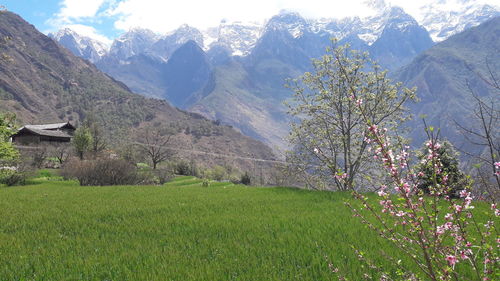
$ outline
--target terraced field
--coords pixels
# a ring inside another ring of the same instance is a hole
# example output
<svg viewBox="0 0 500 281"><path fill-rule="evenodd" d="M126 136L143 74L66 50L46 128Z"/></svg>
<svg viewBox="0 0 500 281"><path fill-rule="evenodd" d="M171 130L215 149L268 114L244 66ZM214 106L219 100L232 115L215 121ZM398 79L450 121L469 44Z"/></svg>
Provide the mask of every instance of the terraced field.
<svg viewBox="0 0 500 281"><path fill-rule="evenodd" d="M348 193L308 191L288 188L249 187L225 182L210 182L208 187L202 187L202 180L192 177L178 177L163 186L136 186L80 187L76 182L48 179L35 179L31 185L18 187L0 187L0 280L330 280L334 278L328 263L340 268L352 280L359 280L365 271L351 248L353 244L381 267L396 271L396 267L382 257L381 252L397 258L398 251L363 226L343 204L352 197Z"/></svg>

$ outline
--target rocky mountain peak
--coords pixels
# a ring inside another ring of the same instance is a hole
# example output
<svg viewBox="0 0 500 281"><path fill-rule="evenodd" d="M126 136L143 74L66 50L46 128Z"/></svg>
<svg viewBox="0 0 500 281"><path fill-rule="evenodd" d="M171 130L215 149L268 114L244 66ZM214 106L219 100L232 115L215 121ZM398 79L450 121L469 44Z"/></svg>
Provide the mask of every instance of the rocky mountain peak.
<svg viewBox="0 0 500 281"><path fill-rule="evenodd" d="M225 49L234 56L244 56L248 55L255 45L262 32L262 26L256 23L230 22L223 20L218 27L208 29L204 34L204 38L206 43L205 48L206 50L214 48L221 49L221 48Z"/></svg>
<svg viewBox="0 0 500 281"><path fill-rule="evenodd" d="M148 49L158 40L158 36L152 31L147 29L139 28L133 28L128 31L120 36L119 38L115 39L111 47L110 52L111 55L124 59L128 58L137 54L139 54Z"/></svg>
<svg viewBox="0 0 500 281"><path fill-rule="evenodd" d="M500 16L500 7L498 4L494 5L483 4L478 1L468 0L457 1L458 5L449 5L449 0L442 0L421 7L420 12L416 17L418 22L424 26L429 32L432 38L436 42L440 42L457 33L464 31L464 30L478 25L490 19Z"/></svg>
<svg viewBox="0 0 500 281"><path fill-rule="evenodd" d="M88 60L94 63L98 61L107 54L108 50L108 46L100 41L84 36L80 35L71 29L69 28L64 28L55 33L50 33L47 35L69 50L74 54L78 56Z"/></svg>
<svg viewBox="0 0 500 281"><path fill-rule="evenodd" d="M266 24L265 29L267 31L277 30L282 31L287 31L295 38L299 37L305 32L309 29L309 24L299 13L287 11L281 11L279 14L271 18Z"/></svg>

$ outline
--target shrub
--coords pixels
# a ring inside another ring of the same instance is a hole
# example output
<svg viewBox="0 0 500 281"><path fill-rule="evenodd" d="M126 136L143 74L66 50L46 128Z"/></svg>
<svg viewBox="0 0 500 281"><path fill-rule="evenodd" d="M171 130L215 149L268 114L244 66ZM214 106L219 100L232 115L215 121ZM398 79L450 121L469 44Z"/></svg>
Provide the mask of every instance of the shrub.
<svg viewBox="0 0 500 281"><path fill-rule="evenodd" d="M251 183L251 178L247 172L244 172L246 173L242 175L241 178L240 182L245 185L250 185Z"/></svg>
<svg viewBox="0 0 500 281"><path fill-rule="evenodd" d="M208 179L204 179L202 183L202 186L205 187L209 187L210 183Z"/></svg>
<svg viewBox="0 0 500 281"><path fill-rule="evenodd" d="M189 162L182 160L181 160L174 165L174 172L179 175L192 176L198 177L200 176L200 172L198 167L197 166L194 162L194 161Z"/></svg>
<svg viewBox="0 0 500 281"><path fill-rule="evenodd" d="M24 185L26 182L27 174L22 172L19 172L15 170L5 169L1 169L0 172L0 184L4 184L8 186L20 185Z"/></svg>
<svg viewBox="0 0 500 281"><path fill-rule="evenodd" d="M224 167L217 165L211 170L211 177L213 180L220 181L224 180L226 177L226 170Z"/></svg>
<svg viewBox="0 0 500 281"><path fill-rule="evenodd" d="M176 174L181 175L189 176L190 175L191 169L189 163L185 161L181 161L177 163L175 167Z"/></svg>
<svg viewBox="0 0 500 281"><path fill-rule="evenodd" d="M421 190L426 194L429 194L436 183L445 183L448 189L443 192L446 195L454 197L458 197L461 190L465 189L466 186L470 185L469 178L459 169L458 152L456 152L451 143L447 141L443 141L442 143L436 143L436 147L429 147L433 143L428 141L418 155L419 163L416 167L416 172L419 177L419 183L417 188ZM440 161L436 164L440 167L440 174L434 175L435 163L426 160L430 149L433 149L435 154L434 157Z"/></svg>
<svg viewBox="0 0 500 281"><path fill-rule="evenodd" d="M167 182L173 178L174 177L174 173L171 170L167 169L158 169L154 171L156 177L157 177L159 184L163 184Z"/></svg>
<svg viewBox="0 0 500 281"><path fill-rule="evenodd" d="M145 178L140 176L136 170L135 166L122 159L97 159L99 160L87 161L80 161L76 160L68 162L63 168L61 172L62 176L66 178L76 178L82 186L128 185L132 185L146 182Z"/></svg>

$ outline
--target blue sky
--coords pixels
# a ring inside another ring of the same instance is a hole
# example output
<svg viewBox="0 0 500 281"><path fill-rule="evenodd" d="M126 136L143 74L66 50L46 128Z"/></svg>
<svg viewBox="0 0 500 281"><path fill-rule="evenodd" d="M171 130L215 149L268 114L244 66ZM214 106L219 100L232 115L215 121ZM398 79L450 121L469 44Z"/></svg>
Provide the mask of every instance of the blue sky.
<svg viewBox="0 0 500 281"><path fill-rule="evenodd" d="M7 9L21 15L24 19L33 24L39 29L44 27L46 21L54 12L58 10L60 0L1 0L0 4L4 5Z"/></svg>
<svg viewBox="0 0 500 281"><path fill-rule="evenodd" d="M106 16L98 14L103 13L110 8L110 4L116 3L118 1L98 0L72 0L4 0L0 0L0 4L6 7L7 10L17 13L43 33L54 32L64 27L69 27L83 34L105 41L109 44L110 40L120 35L124 30L116 29L115 24L118 16ZM95 13L92 7L88 13L82 6L90 6L99 7ZM81 2L78 4L72 4L77 2ZM88 3L95 2L94 5ZM80 15L79 13L74 11L81 11Z"/></svg>
<svg viewBox="0 0 500 281"><path fill-rule="evenodd" d="M419 13L423 5L439 5L450 11L457 9L466 2L473 3L486 3L500 6L500 0L380 0L249 0L79 0L0 0L0 5L20 15L43 33L54 32L64 27L68 27L83 35L91 37L110 44L113 39L133 27L141 27L150 29L158 33L167 33L183 24L187 24L202 29L216 26L224 19L231 21L257 22L261 23L283 10L289 10L296 11L308 18L342 18L348 16L366 16L373 13L374 9L368 8L367 3L374 5L386 3L399 6L418 20Z"/></svg>

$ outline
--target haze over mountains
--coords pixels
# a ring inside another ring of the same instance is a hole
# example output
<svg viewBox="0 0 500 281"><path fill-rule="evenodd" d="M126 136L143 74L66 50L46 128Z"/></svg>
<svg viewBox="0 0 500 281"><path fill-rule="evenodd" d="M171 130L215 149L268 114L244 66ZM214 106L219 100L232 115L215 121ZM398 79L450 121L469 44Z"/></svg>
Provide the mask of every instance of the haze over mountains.
<svg viewBox="0 0 500 281"><path fill-rule="evenodd" d="M325 19L315 20L302 18L298 13L283 12L269 19L265 25L223 22L217 27L200 30L184 25L164 36L139 28L131 30L115 40L107 53L89 38L83 38L68 30L51 36L76 54L93 62L97 67L139 94L166 99L173 105L231 125L248 135L280 148L287 147L284 138L288 132L288 118L283 103L292 93L283 86L287 78L296 77L311 68L310 59L322 56L332 37L339 38L339 44L348 43L355 49L366 51L385 68L393 72L408 64L420 54L432 47L435 43L499 15L498 9L487 5L478 5L473 1L461 1L463 12L447 12L435 7L428 7L422 10L418 21L400 8L384 5L383 1L372 1L372 5L379 11L376 15L366 18ZM415 77L397 76L412 85ZM462 57L467 62L471 57ZM451 81L441 81L437 84Z"/></svg>

